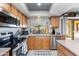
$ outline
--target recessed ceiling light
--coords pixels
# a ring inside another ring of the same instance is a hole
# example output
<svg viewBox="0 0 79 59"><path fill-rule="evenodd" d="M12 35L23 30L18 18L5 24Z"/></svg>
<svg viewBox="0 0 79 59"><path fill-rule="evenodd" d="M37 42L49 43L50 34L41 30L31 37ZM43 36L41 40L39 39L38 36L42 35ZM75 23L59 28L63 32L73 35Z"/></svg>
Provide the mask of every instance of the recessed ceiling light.
<svg viewBox="0 0 79 59"><path fill-rule="evenodd" d="M37 3L38 6L41 6L41 3Z"/></svg>

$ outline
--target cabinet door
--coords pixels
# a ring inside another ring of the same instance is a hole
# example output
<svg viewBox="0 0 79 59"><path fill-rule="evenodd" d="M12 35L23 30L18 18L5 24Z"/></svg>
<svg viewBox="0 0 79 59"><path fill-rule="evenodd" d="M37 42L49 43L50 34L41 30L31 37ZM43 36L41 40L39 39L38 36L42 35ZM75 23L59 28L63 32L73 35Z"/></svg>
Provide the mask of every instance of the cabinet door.
<svg viewBox="0 0 79 59"><path fill-rule="evenodd" d="M25 27L24 15L22 17L23 27Z"/></svg>
<svg viewBox="0 0 79 59"><path fill-rule="evenodd" d="M55 28L59 27L59 17L55 16L52 16L51 19L51 24L53 28Z"/></svg>
<svg viewBox="0 0 79 59"><path fill-rule="evenodd" d="M43 40L42 49L49 49L50 43L50 38L48 37L43 37L42 40Z"/></svg>
<svg viewBox="0 0 79 59"><path fill-rule="evenodd" d="M65 55L61 50L57 50L57 56L65 56Z"/></svg>
<svg viewBox="0 0 79 59"><path fill-rule="evenodd" d="M12 5L11 6L11 13L16 16L17 16L17 12L18 12L16 8Z"/></svg>
<svg viewBox="0 0 79 59"><path fill-rule="evenodd" d="M26 18L23 14L23 27L26 27Z"/></svg>
<svg viewBox="0 0 79 59"><path fill-rule="evenodd" d="M34 41L34 37L30 36L28 39L28 49L31 50L35 48L34 46L35 42Z"/></svg>
<svg viewBox="0 0 79 59"><path fill-rule="evenodd" d="M36 37L35 42L35 49L42 49L42 38L40 37Z"/></svg>
<svg viewBox="0 0 79 59"><path fill-rule="evenodd" d="M0 3L0 6L4 8L6 11L10 12L11 10L11 4L9 3Z"/></svg>
<svg viewBox="0 0 79 59"><path fill-rule="evenodd" d="M71 52L71 51L64 47L60 44L58 42L57 46L57 50L59 55L70 56L77 56Z"/></svg>
<svg viewBox="0 0 79 59"><path fill-rule="evenodd" d="M22 27L23 26L22 15L20 11L18 14L18 15L20 19L20 26Z"/></svg>

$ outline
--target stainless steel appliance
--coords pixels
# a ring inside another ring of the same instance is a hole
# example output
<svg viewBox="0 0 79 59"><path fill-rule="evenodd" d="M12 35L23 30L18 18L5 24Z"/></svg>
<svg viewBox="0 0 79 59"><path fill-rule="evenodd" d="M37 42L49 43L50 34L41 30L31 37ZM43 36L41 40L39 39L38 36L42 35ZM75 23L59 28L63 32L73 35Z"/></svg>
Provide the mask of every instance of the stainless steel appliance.
<svg viewBox="0 0 79 59"><path fill-rule="evenodd" d="M4 34L6 33L2 33L2 36L1 38L0 36L0 48L11 48L10 53L11 56L16 55L17 56L21 55L22 49L22 45L20 41L19 42L18 38L14 38L13 35L12 31L11 33L10 31L7 35L3 35Z"/></svg>
<svg viewBox="0 0 79 59"><path fill-rule="evenodd" d="M15 47L12 51L12 55L14 56L18 56L22 55L22 46L23 46L21 42L20 44L18 43L17 47Z"/></svg>
<svg viewBox="0 0 79 59"><path fill-rule="evenodd" d="M20 23L17 17L3 9L3 8L0 7L0 26L6 26L11 27L15 27L19 26Z"/></svg>
<svg viewBox="0 0 79 59"><path fill-rule="evenodd" d="M50 45L50 49L57 49L56 45L57 47L57 44L56 40L57 40L56 36L52 36L51 38Z"/></svg>
<svg viewBox="0 0 79 59"><path fill-rule="evenodd" d="M10 36L8 36L0 38L0 48L11 48L10 53L10 55L14 55L12 53L13 49L17 47L17 42L16 42L11 39L10 40Z"/></svg>

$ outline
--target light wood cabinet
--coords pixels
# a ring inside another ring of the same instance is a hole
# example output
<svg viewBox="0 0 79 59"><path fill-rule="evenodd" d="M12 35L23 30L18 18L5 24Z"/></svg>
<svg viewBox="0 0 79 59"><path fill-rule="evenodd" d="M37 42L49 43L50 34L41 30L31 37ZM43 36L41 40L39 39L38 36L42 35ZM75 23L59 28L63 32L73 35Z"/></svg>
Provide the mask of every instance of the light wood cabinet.
<svg viewBox="0 0 79 59"><path fill-rule="evenodd" d="M56 54L59 56L65 56L65 55L61 50L57 50L58 53Z"/></svg>
<svg viewBox="0 0 79 59"><path fill-rule="evenodd" d="M0 7L4 8L6 11L11 12L11 4L9 3L0 3Z"/></svg>
<svg viewBox="0 0 79 59"><path fill-rule="evenodd" d="M50 19L52 20L50 21L53 28L58 28L59 26L59 17L57 16L52 16Z"/></svg>
<svg viewBox="0 0 79 59"><path fill-rule="evenodd" d="M35 37L35 49L39 49L37 50L42 49L42 42L43 44L42 39L41 37Z"/></svg>
<svg viewBox="0 0 79 59"><path fill-rule="evenodd" d="M74 54L66 48L60 44L58 42L57 46L57 50L58 56L75 56L75 54Z"/></svg>
<svg viewBox="0 0 79 59"><path fill-rule="evenodd" d="M24 14L22 20L23 18L23 27L26 27L27 23L27 18Z"/></svg>
<svg viewBox="0 0 79 59"><path fill-rule="evenodd" d="M43 46L42 44L43 47L41 48L45 49L49 49L50 45L49 46L50 42L50 38L48 37L44 37L42 38L43 44L42 42Z"/></svg>
<svg viewBox="0 0 79 59"><path fill-rule="evenodd" d="M28 40L28 46L29 50L33 49L37 50L41 49L39 50L44 49L49 49L49 46L50 38L46 36L30 36Z"/></svg>
<svg viewBox="0 0 79 59"><path fill-rule="evenodd" d="M65 40L65 35L63 35L58 38L61 40Z"/></svg>
<svg viewBox="0 0 79 59"><path fill-rule="evenodd" d="M11 6L11 13L17 17L18 15L18 11L12 4Z"/></svg>
<svg viewBox="0 0 79 59"><path fill-rule="evenodd" d="M28 41L28 49L32 50L32 49L36 48L34 47L35 41L33 36L31 36L29 37L27 43Z"/></svg>
<svg viewBox="0 0 79 59"><path fill-rule="evenodd" d="M20 23L21 28L23 24L22 18L22 15L20 11L19 13Z"/></svg>
<svg viewBox="0 0 79 59"><path fill-rule="evenodd" d="M57 36L58 40L65 40L65 35L59 35L61 36Z"/></svg>

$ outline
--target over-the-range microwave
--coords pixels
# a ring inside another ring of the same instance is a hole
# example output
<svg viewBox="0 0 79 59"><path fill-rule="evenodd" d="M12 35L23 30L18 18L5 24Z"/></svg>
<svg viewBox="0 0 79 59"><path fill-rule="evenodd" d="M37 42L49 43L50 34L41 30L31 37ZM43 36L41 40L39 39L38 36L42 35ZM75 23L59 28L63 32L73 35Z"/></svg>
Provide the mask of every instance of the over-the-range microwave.
<svg viewBox="0 0 79 59"><path fill-rule="evenodd" d="M20 24L20 22L17 17L16 17L10 13L6 11L2 8L0 8L0 27L18 27Z"/></svg>

